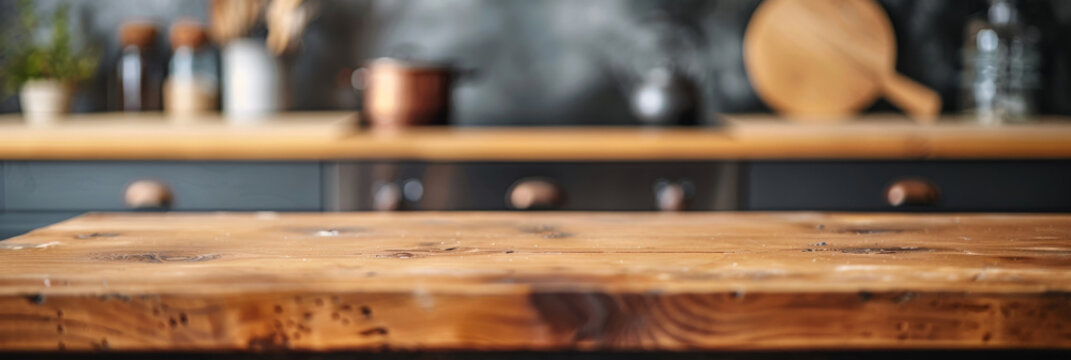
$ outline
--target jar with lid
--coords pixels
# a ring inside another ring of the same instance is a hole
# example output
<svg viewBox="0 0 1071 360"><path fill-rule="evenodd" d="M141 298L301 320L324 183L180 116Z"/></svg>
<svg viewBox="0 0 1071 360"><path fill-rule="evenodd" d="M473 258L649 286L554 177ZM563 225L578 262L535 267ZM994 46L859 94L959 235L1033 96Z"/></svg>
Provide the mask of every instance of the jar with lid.
<svg viewBox="0 0 1071 360"><path fill-rule="evenodd" d="M181 20L174 23L170 30L170 39L173 51L169 67L169 74L164 84L164 107L168 114L184 118L217 110L219 87L219 66L216 54L208 44L206 32L201 24L193 20Z"/></svg>
<svg viewBox="0 0 1071 360"><path fill-rule="evenodd" d="M962 77L962 103L964 111L982 124L993 124L1025 122L1036 112L1036 96L1041 83L1041 56L1038 48L1040 37L1037 29L1023 22L1020 18L1016 0L990 0L986 16L971 21L968 26L963 54L964 70Z"/></svg>
<svg viewBox="0 0 1071 360"><path fill-rule="evenodd" d="M138 21L124 23L119 31L121 50L116 66L117 94L113 108L123 111L149 111L161 109L162 66L155 48L157 32L157 26L151 22Z"/></svg>

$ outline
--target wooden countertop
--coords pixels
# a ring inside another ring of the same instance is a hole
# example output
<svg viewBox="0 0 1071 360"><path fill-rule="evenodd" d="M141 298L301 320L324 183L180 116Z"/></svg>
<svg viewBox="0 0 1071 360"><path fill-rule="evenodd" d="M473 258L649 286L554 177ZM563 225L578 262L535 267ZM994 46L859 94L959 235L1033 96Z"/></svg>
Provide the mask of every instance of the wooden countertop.
<svg viewBox="0 0 1071 360"><path fill-rule="evenodd" d="M0 242L0 350L366 350L387 349L544 350L581 349L707 350L830 349L954 349L1071 348L1071 215L938 215L778 213L360 213L292 214L265 213L137 214L91 214Z"/></svg>
<svg viewBox="0 0 1071 360"><path fill-rule="evenodd" d="M906 118L890 115L870 115L853 122L834 125L800 125L767 116L729 116L724 128L568 127L442 127L395 130L357 129L355 112L285 114L261 126L228 126L218 116L178 125L161 116L102 114L73 116L60 125L48 128L29 128L16 116L0 116L0 159L23 160L303 160L392 159L455 161L601 161L780 159L1071 159L1071 119L1044 118L1031 125L1005 126L980 126L950 117L933 126L916 125Z"/></svg>

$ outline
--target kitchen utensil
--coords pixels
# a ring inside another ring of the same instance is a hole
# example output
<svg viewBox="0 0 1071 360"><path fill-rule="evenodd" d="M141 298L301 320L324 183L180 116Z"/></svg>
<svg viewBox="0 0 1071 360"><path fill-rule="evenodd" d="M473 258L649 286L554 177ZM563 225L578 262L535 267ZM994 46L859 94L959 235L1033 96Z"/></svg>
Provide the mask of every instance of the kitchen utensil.
<svg viewBox="0 0 1071 360"><path fill-rule="evenodd" d="M647 73L642 82L634 91L631 98L632 111L639 120L647 124L670 125L693 125L698 122L699 106L698 91L694 83L669 68L663 67L656 67Z"/></svg>
<svg viewBox="0 0 1071 360"><path fill-rule="evenodd" d="M810 122L826 122L849 117L869 105L879 96L883 96L919 122L932 122L940 111L942 101L935 92L895 72L896 46L894 33L890 22L880 5L871 0L768 0L761 4L750 21L744 38L744 57L748 75L759 97L778 112Z"/></svg>
<svg viewBox="0 0 1071 360"><path fill-rule="evenodd" d="M351 79L353 87L363 92L365 113L372 124L380 126L393 126L445 124L449 113L452 83L456 76L454 69L446 65L389 58L381 58L371 62L365 67L354 71Z"/></svg>
<svg viewBox="0 0 1071 360"><path fill-rule="evenodd" d="M268 29L267 40L268 47L275 53L280 54L288 50L295 50L308 23L315 17L318 10L315 2L303 0L273 0L267 7L265 14L265 21Z"/></svg>
<svg viewBox="0 0 1071 360"><path fill-rule="evenodd" d="M268 4L268 0L212 0L211 7L211 18L210 29L214 42L225 43L250 35L248 33L256 26L261 19L261 15Z"/></svg>

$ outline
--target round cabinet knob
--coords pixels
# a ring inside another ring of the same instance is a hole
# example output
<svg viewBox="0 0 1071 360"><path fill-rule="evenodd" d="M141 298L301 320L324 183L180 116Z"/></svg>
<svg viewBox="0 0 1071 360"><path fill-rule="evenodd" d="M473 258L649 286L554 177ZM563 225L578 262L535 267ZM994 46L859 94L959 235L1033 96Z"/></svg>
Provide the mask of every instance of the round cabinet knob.
<svg viewBox="0 0 1071 360"><path fill-rule="evenodd" d="M657 187L656 194L655 194L657 206L660 211L683 211L686 207L686 193L684 188L680 184L672 183Z"/></svg>
<svg viewBox="0 0 1071 360"><path fill-rule="evenodd" d="M165 209L171 206L173 199L173 195L169 186L161 182L152 180L137 180L126 186L124 193L124 202L129 208L136 209Z"/></svg>
<svg viewBox="0 0 1071 360"><path fill-rule="evenodd" d="M552 183L546 180L530 179L526 179L518 182L510 189L508 196L508 203L512 208L520 210L530 210L551 209L559 207L563 203L564 195L559 186Z"/></svg>
<svg viewBox="0 0 1071 360"><path fill-rule="evenodd" d="M896 207L912 205L917 206L924 206L935 205L939 202L940 193L936 185L926 180L914 178L899 180L891 184L886 191L886 199L889 205Z"/></svg>
<svg viewBox="0 0 1071 360"><path fill-rule="evenodd" d="M402 188L402 192L405 200L412 203L417 203L421 201L423 197L424 193L424 187L421 181L417 179L409 179L403 182Z"/></svg>
<svg viewBox="0 0 1071 360"><path fill-rule="evenodd" d="M654 192L656 205L659 211L681 211L686 210L695 191L695 185L688 179L682 179L678 181L671 181L664 179L659 179L654 185Z"/></svg>
<svg viewBox="0 0 1071 360"><path fill-rule="evenodd" d="M376 187L373 193L373 208L378 211L393 211L400 210L403 199L403 192L400 186L392 182L380 185Z"/></svg>

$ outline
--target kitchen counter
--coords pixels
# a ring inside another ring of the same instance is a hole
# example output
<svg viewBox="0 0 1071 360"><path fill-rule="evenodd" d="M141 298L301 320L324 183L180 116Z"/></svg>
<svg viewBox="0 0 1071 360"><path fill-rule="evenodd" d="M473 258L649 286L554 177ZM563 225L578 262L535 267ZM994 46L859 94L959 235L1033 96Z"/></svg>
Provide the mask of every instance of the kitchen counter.
<svg viewBox="0 0 1071 360"><path fill-rule="evenodd" d="M558 350L581 349L658 350L987 349L1071 349L1071 215L925 215L818 213L335 213L260 213L89 214L0 243L0 351L96 350L101 351L306 350Z"/></svg>
<svg viewBox="0 0 1071 360"><path fill-rule="evenodd" d="M729 116L724 128L570 127L435 127L398 130L360 129L355 125L357 117L353 112L332 113L298 113L282 115L262 126L227 126L217 116L187 124L175 124L158 115L101 114L72 116L61 124L47 128L28 128L17 115L0 116L0 159L13 160L360 160L365 159L451 161L629 161L774 159L1071 159L1071 120L1047 117L1032 125L988 127L970 124L951 117L936 125L922 127L896 115L872 115L841 125L800 125L767 116Z"/></svg>

